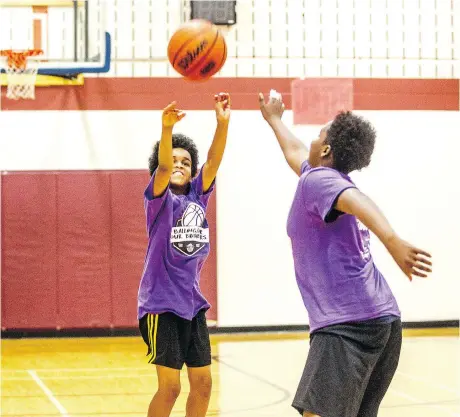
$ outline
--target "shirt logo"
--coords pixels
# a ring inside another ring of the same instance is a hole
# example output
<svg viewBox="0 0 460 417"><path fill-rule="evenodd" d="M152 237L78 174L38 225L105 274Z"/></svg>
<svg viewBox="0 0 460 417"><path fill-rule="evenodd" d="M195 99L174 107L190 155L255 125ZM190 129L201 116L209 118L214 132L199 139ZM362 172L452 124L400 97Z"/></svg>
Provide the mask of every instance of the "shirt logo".
<svg viewBox="0 0 460 417"><path fill-rule="evenodd" d="M360 250L361 256L364 261L368 261L371 257L370 248L370 234L368 229L360 220L356 219L358 229L360 233L361 241Z"/></svg>
<svg viewBox="0 0 460 417"><path fill-rule="evenodd" d="M172 227L170 240L174 248L175 248L183 254L189 256L193 256L209 243L209 230L205 216L204 210L196 203L190 203L187 207L182 216L182 217L177 220L176 227Z"/></svg>

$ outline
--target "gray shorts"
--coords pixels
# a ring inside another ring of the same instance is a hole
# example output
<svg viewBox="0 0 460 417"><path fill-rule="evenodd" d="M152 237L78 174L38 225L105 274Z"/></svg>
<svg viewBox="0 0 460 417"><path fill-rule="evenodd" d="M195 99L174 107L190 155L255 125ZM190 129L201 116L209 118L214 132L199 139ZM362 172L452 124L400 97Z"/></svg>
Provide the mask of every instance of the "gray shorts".
<svg viewBox="0 0 460 417"><path fill-rule="evenodd" d="M393 378L399 361L402 339L402 324L399 318L395 317L335 325L318 330L310 335L310 349L305 367L292 405L301 415L305 411L324 417L377 417L379 406Z"/></svg>

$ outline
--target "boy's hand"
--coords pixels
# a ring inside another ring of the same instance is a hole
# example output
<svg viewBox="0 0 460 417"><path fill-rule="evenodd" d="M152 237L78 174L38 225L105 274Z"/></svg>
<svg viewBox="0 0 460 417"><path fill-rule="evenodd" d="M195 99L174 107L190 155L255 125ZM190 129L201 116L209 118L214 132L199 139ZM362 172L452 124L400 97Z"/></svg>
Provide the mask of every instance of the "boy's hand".
<svg viewBox="0 0 460 417"><path fill-rule="evenodd" d="M214 96L215 102L215 107L217 122L220 124L229 122L231 109L231 99L229 93L220 93Z"/></svg>
<svg viewBox="0 0 460 417"><path fill-rule="evenodd" d="M162 126L165 127L171 127L173 126L184 117L185 117L186 113L185 112L181 110L176 108L176 101L173 101L173 102L163 109L162 118Z"/></svg>
<svg viewBox="0 0 460 417"><path fill-rule="evenodd" d="M263 93L259 93L259 103L261 112L265 120L269 123L274 119L281 119L285 108L285 106L282 100L281 94L277 93L275 90L271 90L270 95L269 101L265 103L265 99Z"/></svg>
<svg viewBox="0 0 460 417"><path fill-rule="evenodd" d="M409 243L397 237L393 237L386 245L388 250L397 264L406 276L412 281L412 275L424 278L428 276L427 274L432 272L431 268L432 264L430 260L431 256L429 253L415 247Z"/></svg>

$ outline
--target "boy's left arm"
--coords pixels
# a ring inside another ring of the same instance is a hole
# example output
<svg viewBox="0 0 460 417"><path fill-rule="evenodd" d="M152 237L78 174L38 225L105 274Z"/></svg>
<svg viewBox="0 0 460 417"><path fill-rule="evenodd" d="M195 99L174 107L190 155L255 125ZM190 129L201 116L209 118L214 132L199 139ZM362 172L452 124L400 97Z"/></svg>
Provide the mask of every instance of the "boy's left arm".
<svg viewBox="0 0 460 417"><path fill-rule="evenodd" d="M228 93L220 93L215 96L215 106L217 125L213 141L208 153L207 160L203 166L202 170L203 186L203 193L207 192L211 186L215 178L223 157L226 144L231 108L231 101Z"/></svg>
<svg viewBox="0 0 460 417"><path fill-rule="evenodd" d="M431 254L401 239L392 228L389 222L376 204L368 197L355 188L349 188L342 192L338 198L335 207L338 211L355 216L357 218L374 233L385 246L404 274L412 281L412 275L424 278L432 271Z"/></svg>

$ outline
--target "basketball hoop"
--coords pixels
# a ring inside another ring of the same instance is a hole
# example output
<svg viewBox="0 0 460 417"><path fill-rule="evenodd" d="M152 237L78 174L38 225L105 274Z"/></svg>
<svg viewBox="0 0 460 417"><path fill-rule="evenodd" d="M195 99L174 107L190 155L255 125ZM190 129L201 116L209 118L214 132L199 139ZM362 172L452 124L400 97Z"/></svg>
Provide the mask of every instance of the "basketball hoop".
<svg viewBox="0 0 460 417"><path fill-rule="evenodd" d="M38 70L39 60L31 60L29 62L26 58L40 55L44 52L39 49L32 49L23 51L3 50L0 51L0 56L7 56L7 65L5 69L7 80L7 92L6 97L12 99L35 99L35 82Z"/></svg>

